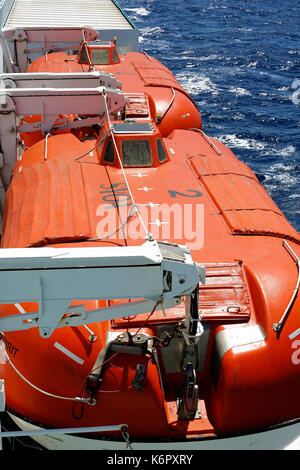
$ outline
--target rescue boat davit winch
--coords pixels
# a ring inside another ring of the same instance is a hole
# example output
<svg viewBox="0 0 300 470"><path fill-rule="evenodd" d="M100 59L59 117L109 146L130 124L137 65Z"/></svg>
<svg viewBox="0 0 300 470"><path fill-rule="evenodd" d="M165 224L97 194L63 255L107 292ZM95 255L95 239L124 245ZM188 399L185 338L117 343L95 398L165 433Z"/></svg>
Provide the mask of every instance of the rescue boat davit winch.
<svg viewBox="0 0 300 470"><path fill-rule="evenodd" d="M130 444L133 449L214 449L285 448L300 437L300 299L300 236L277 207L249 167L237 159L225 145L204 133L196 105L172 74L158 60L139 52L119 53L117 41L101 42L91 28L77 28L80 45L73 56L63 51L49 52L30 63L21 55L17 66L11 63L12 71L1 75L0 105L1 173L1 200L4 205L0 257L0 378L7 412L20 429L47 449L122 449Z"/></svg>

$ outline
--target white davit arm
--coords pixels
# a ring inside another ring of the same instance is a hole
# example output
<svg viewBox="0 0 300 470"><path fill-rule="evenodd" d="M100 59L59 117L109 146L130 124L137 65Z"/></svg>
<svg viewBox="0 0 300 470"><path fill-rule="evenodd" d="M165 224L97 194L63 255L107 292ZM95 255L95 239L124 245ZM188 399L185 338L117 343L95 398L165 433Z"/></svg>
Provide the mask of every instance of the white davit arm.
<svg viewBox="0 0 300 470"><path fill-rule="evenodd" d="M0 40L6 64L8 68L9 72L25 72L29 64L28 57L29 54L45 54L48 52L54 52L72 50L78 49L83 39L86 41L94 41L99 37L99 33L93 29L88 27L46 27L29 27L13 29L6 29L0 33ZM14 58L11 54L9 44L13 40ZM36 43L40 47L30 48L28 46Z"/></svg>
<svg viewBox="0 0 300 470"><path fill-rule="evenodd" d="M51 248L32 248L0 249L0 304L13 304L21 302L39 302L39 312L15 314L0 318L0 331L24 330L38 326L41 337L48 338L57 327L74 326L149 312L156 306L161 309L169 308L179 303L182 296L188 295L196 289L200 281L205 282L205 269L194 263L187 247L147 240L142 246L123 247ZM145 299L94 310L86 311L83 306L68 307L73 300L90 300L92 299Z"/></svg>
<svg viewBox="0 0 300 470"><path fill-rule="evenodd" d="M14 165L24 150L20 138L20 133L29 132L40 130L45 136L54 128L63 129L88 126L102 123L106 112L106 101L108 104L109 114L124 109L127 101L120 88L120 83L110 74L93 72L79 74L43 74L39 73L25 74L0 74L0 202L0 206L4 204L5 194L11 180L11 176ZM60 124L56 124L59 115L79 115L88 117ZM34 115L40 116L40 122L29 123L19 122L23 117Z"/></svg>

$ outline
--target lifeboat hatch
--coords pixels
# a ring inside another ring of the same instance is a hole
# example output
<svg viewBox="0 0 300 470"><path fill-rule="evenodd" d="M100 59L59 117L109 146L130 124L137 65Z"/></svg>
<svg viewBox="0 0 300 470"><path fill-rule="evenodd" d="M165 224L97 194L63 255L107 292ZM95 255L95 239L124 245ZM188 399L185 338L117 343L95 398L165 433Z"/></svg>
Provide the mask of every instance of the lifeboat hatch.
<svg viewBox="0 0 300 470"><path fill-rule="evenodd" d="M2 243L9 247L22 246L31 247L68 241L86 240L92 237L92 229L89 219L86 192L86 184L81 167L77 162L60 159L56 159L26 167L13 180L7 192L7 204L10 210L4 212L4 219L6 229L2 237ZM25 216L32 222L22 230L20 225ZM57 211L53 212L51 204L46 204L49 200L54 202ZM40 200L45 201L42 210L37 207ZM31 202L26 205L27 200ZM78 213L75 208L80 209Z"/></svg>
<svg viewBox="0 0 300 470"><path fill-rule="evenodd" d="M154 127L151 123L147 122L135 122L134 120L130 121L123 122L119 122L112 124L112 129L115 134L153 134L155 131Z"/></svg>
<svg viewBox="0 0 300 470"><path fill-rule="evenodd" d="M249 320L252 310L252 306L246 280L243 269L243 263L203 263L205 270L205 283L199 284L199 312L201 312L203 326L212 322L221 324L246 322ZM156 311L147 322L148 325L157 325L162 324L162 328L166 329L166 324L173 324L185 318L185 306L183 301L180 304L167 310L164 315L162 311ZM128 328L140 326L146 321L148 315L141 315L137 317L133 316L113 320L112 324L114 328Z"/></svg>
<svg viewBox="0 0 300 470"><path fill-rule="evenodd" d="M125 118L130 119L134 118L136 119L141 118L145 119L150 118L150 111L149 100L147 94L143 93L136 93L134 94L124 93L127 103L125 109Z"/></svg>
<svg viewBox="0 0 300 470"><path fill-rule="evenodd" d="M217 210L219 215L223 220L229 232L233 235L257 235L272 236L289 239L299 244L299 234L284 217L282 213L259 182L252 171L240 162L236 162L234 166L229 172L222 159L216 159L206 154L205 158L193 157L190 159L190 163L197 177L207 192Z"/></svg>
<svg viewBox="0 0 300 470"><path fill-rule="evenodd" d="M150 120L140 121L133 119L128 119L124 121L114 121L109 129L105 122L101 130L97 147L97 151L99 156L99 160L102 165L109 166L132 168L145 167L157 167L169 161L168 154L164 142L158 129ZM114 138L108 136L109 132L113 133Z"/></svg>
<svg viewBox="0 0 300 470"><path fill-rule="evenodd" d="M97 65L111 65L115 64L120 63L120 60L115 44L109 41L96 41L94 42L84 43L78 54L77 60L79 64L94 66Z"/></svg>

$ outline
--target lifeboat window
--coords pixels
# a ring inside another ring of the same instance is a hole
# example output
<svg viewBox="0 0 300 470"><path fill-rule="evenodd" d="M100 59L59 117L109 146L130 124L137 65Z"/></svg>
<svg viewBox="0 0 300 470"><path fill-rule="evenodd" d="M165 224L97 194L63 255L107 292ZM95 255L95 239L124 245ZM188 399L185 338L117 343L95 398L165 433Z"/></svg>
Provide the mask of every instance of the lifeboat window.
<svg viewBox="0 0 300 470"><path fill-rule="evenodd" d="M104 161L108 163L114 163L114 151L113 144L112 140L108 140L104 156Z"/></svg>
<svg viewBox="0 0 300 470"><path fill-rule="evenodd" d="M167 155L164 148L162 141L159 138L157 141L157 150L158 158L159 162L163 162L167 159Z"/></svg>
<svg viewBox="0 0 300 470"><path fill-rule="evenodd" d="M152 166L152 157L150 144L149 140L123 140L122 143L122 150L123 162L124 166L128 167L143 166Z"/></svg>
<svg viewBox="0 0 300 470"><path fill-rule="evenodd" d="M102 49L98 48L96 49L92 49L90 50L91 58L91 62L95 65L108 65L110 62L109 53L109 49Z"/></svg>

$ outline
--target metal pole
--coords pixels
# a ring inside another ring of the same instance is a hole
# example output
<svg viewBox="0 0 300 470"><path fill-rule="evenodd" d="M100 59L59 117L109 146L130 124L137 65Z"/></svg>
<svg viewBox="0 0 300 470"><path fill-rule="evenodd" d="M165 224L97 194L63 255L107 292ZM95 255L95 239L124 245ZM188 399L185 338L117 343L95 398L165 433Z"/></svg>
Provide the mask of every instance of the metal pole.
<svg viewBox="0 0 300 470"><path fill-rule="evenodd" d="M5 410L5 392L4 379L0 379L0 450L3 450L2 443L2 437L1 416L2 412L6 411Z"/></svg>

